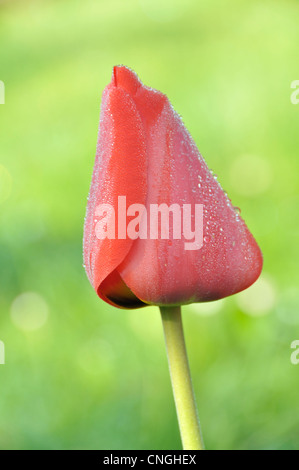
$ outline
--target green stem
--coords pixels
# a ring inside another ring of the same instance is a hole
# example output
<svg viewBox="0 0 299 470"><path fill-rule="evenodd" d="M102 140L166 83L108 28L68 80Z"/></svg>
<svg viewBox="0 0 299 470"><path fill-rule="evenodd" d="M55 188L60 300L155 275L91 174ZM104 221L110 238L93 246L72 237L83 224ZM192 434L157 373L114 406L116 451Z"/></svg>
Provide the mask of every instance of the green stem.
<svg viewBox="0 0 299 470"><path fill-rule="evenodd" d="M172 386L183 447L184 450L203 450L204 446L201 434L192 384L185 343L181 315L181 307L160 307L165 339Z"/></svg>

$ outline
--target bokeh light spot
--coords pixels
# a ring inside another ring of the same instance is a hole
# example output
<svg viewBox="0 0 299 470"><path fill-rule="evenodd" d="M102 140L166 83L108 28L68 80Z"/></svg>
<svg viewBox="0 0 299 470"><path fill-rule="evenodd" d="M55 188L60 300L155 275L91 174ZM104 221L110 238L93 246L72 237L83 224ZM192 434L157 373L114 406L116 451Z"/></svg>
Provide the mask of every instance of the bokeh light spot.
<svg viewBox="0 0 299 470"><path fill-rule="evenodd" d="M33 292L25 292L16 297L11 306L11 318L14 324L20 329L24 331L33 331L38 329L42 327L46 322L48 318L49 309L48 305L44 299L40 294Z"/></svg>
<svg viewBox="0 0 299 470"><path fill-rule="evenodd" d="M276 301L276 289L274 285L272 280L265 276L261 276L252 286L236 295L235 299L240 309L245 313L249 315L256 316L264 315L270 313L274 306Z"/></svg>

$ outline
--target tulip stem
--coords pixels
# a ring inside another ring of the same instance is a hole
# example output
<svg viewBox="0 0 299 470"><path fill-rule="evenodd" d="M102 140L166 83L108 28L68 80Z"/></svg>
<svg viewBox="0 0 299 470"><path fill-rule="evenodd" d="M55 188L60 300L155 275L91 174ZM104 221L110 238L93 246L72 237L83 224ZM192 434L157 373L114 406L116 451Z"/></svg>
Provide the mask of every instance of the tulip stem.
<svg viewBox="0 0 299 470"><path fill-rule="evenodd" d="M171 380L182 442L184 450L203 450L204 446L201 434L194 394L191 379L184 337L180 306L175 307L160 307L165 339Z"/></svg>

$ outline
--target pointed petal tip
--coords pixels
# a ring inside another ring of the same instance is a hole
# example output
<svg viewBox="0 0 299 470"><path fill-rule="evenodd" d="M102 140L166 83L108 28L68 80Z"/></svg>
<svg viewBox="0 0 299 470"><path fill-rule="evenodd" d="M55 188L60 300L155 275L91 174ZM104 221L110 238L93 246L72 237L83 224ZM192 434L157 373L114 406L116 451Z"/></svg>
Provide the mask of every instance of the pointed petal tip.
<svg viewBox="0 0 299 470"><path fill-rule="evenodd" d="M122 65L118 65L113 67L112 78L111 83L116 87L122 88L130 94L134 95L138 89L142 84L139 78L135 72L127 66Z"/></svg>

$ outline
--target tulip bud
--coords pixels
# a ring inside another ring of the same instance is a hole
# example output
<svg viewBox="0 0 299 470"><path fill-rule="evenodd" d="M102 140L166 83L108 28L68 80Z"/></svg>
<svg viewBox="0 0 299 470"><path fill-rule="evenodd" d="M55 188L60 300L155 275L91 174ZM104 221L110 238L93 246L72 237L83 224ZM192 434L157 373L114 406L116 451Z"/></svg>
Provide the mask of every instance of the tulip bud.
<svg viewBox="0 0 299 470"><path fill-rule="evenodd" d="M234 294L248 287L259 277L262 267L262 254L256 242L240 215L206 164L185 126L165 95L158 91L143 85L134 72L122 65L113 68L112 81L103 91L97 151L84 228L84 262L89 280L100 297L111 305L123 308L135 308L147 305L168 306L215 300Z"/></svg>

